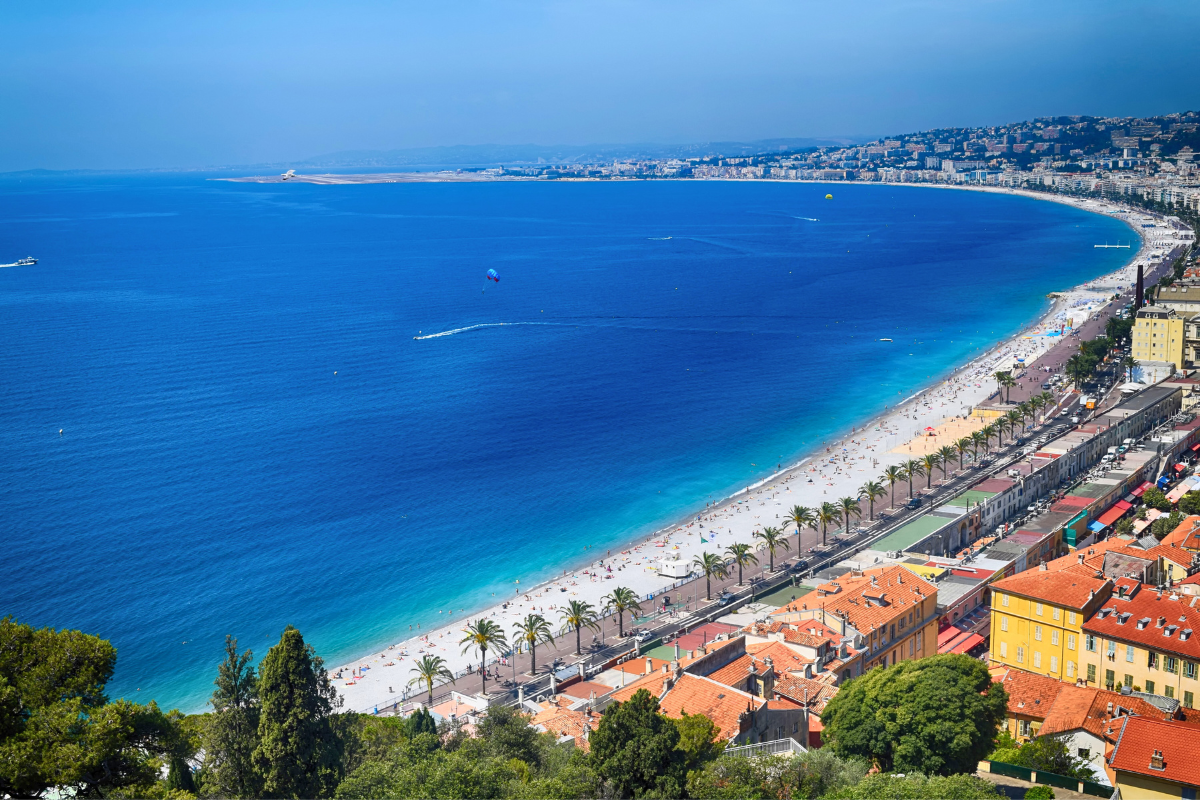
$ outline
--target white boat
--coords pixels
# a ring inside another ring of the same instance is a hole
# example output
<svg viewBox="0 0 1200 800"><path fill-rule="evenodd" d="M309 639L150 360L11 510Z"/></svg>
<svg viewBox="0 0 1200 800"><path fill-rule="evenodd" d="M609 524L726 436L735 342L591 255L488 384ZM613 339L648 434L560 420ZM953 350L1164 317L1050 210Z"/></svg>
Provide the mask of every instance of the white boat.
<svg viewBox="0 0 1200 800"><path fill-rule="evenodd" d="M15 262L7 264L0 264L0 267L5 267L26 266L35 265L39 262L36 258L30 257L25 257Z"/></svg>

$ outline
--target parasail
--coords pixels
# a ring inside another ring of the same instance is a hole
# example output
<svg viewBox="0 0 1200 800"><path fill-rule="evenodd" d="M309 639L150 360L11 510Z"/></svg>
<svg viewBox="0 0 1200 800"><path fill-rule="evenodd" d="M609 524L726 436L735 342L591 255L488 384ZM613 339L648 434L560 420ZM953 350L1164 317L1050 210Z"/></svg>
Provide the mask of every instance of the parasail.
<svg viewBox="0 0 1200 800"><path fill-rule="evenodd" d="M487 272L487 279L496 281L498 283L500 279L498 273L493 269L489 269Z"/></svg>
<svg viewBox="0 0 1200 800"><path fill-rule="evenodd" d="M833 199L833 195L831 194L826 194L825 199L829 200Z"/></svg>

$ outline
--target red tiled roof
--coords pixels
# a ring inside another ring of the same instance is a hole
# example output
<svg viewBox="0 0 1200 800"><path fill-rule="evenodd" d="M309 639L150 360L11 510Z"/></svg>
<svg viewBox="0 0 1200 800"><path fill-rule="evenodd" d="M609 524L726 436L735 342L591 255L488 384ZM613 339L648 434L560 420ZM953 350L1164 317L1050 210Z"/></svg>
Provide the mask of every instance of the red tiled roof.
<svg viewBox="0 0 1200 800"><path fill-rule="evenodd" d="M674 718L682 718L682 713L706 715L720 730L718 740L730 740L740 733L739 717L751 704L756 711L765 704L762 699L705 678L684 673L660 702L662 713Z"/></svg>
<svg viewBox="0 0 1200 800"><path fill-rule="evenodd" d="M1069 566L1056 570L1033 569L1003 579L993 584L993 592L1009 593L1066 607L1082 610L1089 602L1092 594L1101 594L1108 580L1081 574Z"/></svg>
<svg viewBox="0 0 1200 800"><path fill-rule="evenodd" d="M1160 544L1145 551L1148 556L1166 559L1186 568L1190 565L1195 553L1177 546L1167 545Z"/></svg>
<svg viewBox="0 0 1200 800"><path fill-rule="evenodd" d="M1042 719L1046 718L1059 694L1067 685L1055 679L1013 669L1009 669L998 676L993 676L993 682L1001 682L1008 693L1008 713Z"/></svg>
<svg viewBox="0 0 1200 800"><path fill-rule="evenodd" d="M1180 722L1169 722L1138 716L1125 717L1116 745L1108 761L1113 770L1134 773L1158 779L1193 786L1200 786L1200 760L1195 757L1200 750L1200 727ZM1161 769L1151 766L1151 760L1156 751L1161 753L1163 761Z"/></svg>
<svg viewBox="0 0 1200 800"><path fill-rule="evenodd" d="M819 715L826 705L839 691L838 687L824 682L790 674L777 677L774 687L774 691L777 695L788 698L796 703L804 704L806 697L810 708L815 714Z"/></svg>
<svg viewBox="0 0 1200 800"><path fill-rule="evenodd" d="M1190 659L1200 659L1200 610L1194 607L1200 598L1169 592L1157 592L1147 587L1142 588L1128 600L1114 596L1082 626L1086 632L1136 644L1161 652L1175 653ZM1139 620L1147 619L1148 623L1139 629ZM1101 616L1105 609L1112 609L1111 613ZM1121 623L1121 616L1126 614L1125 621ZM1163 623L1162 628L1158 625L1160 618Z"/></svg>
<svg viewBox="0 0 1200 800"><path fill-rule="evenodd" d="M771 658L776 674L796 670L803 670L805 665L813 663L812 659L807 658L799 654L785 644L777 642L765 642L767 643L747 644L747 652L761 663L766 658Z"/></svg>
<svg viewBox="0 0 1200 800"><path fill-rule="evenodd" d="M529 724L535 727L540 726L546 731L560 736L567 735L575 737L575 743L585 753L589 751L588 734L599 727L600 715L595 713L589 714L586 710L573 711L567 708L552 706L534 715Z"/></svg>
<svg viewBox="0 0 1200 800"><path fill-rule="evenodd" d="M1200 515L1187 516L1175 529L1170 532L1160 541L1160 545L1183 547L1187 549L1200 550Z"/></svg>
<svg viewBox="0 0 1200 800"><path fill-rule="evenodd" d="M908 613L925 598L936 595L937 587L903 567L894 565L865 571L859 576L849 574L841 576L836 580L818 586L816 590L772 612L772 616L791 614L823 608L826 614L845 614L848 622L864 634L875 628L883 626Z"/></svg>

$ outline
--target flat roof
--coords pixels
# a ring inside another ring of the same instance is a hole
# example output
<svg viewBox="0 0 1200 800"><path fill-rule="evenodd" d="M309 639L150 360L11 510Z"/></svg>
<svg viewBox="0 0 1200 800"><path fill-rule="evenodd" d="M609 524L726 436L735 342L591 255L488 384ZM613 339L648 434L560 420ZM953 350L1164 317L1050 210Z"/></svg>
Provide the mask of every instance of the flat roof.
<svg viewBox="0 0 1200 800"><path fill-rule="evenodd" d="M905 525L873 545L874 548L886 551L904 551L933 533L946 526L949 521L946 517L935 514L927 514Z"/></svg>

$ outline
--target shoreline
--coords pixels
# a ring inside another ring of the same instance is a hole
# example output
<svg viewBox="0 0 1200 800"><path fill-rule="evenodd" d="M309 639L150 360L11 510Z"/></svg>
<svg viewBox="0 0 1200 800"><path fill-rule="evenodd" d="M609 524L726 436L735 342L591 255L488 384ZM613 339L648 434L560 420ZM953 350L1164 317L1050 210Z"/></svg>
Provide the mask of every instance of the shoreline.
<svg viewBox="0 0 1200 800"><path fill-rule="evenodd" d="M411 664L423 655L440 655L455 674L476 659L461 655L460 630L466 622L488 616L510 633L513 622L528 613L539 612L559 631L557 600L579 599L601 607L600 597L618 586L627 586L643 597L671 588L677 580L657 576L656 562L669 552L689 563L700 550L719 551L731 543L752 541L751 532L767 524L781 525L778 517L757 522L769 511L781 514L793 504L816 506L844 495L855 496L861 481L875 479L884 466L918 455L901 449L914 443L925 427L940 427L996 393L991 374L1021 356L1030 364L1064 337L1049 333L1069 319L1074 330L1109 304L1117 286L1132 285L1135 265L1152 247L1144 233L1130 225L1140 246L1120 268L1063 291L1053 292L1049 306L1017 331L962 364L952 364L921 389L865 419L850 420L822 446L811 446L798 452L792 463L703 507L684 509L669 523L615 545L603 559L588 556L559 563L563 573L471 611L462 608L459 619L405 637L399 630L391 642L330 669L353 674L356 667L371 667L362 677L334 681L347 710L366 711L398 701L411 676ZM1128 214L1158 218L1154 214L1104 201L1069 198L1019 190L927 185L932 188L990 191L1056 201L1130 222ZM611 577L596 578L602 560Z"/></svg>

